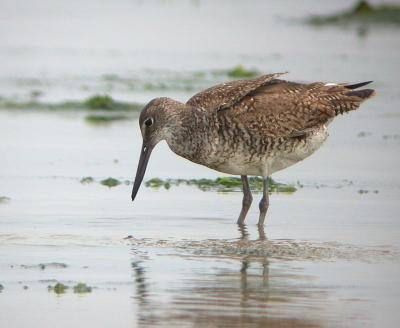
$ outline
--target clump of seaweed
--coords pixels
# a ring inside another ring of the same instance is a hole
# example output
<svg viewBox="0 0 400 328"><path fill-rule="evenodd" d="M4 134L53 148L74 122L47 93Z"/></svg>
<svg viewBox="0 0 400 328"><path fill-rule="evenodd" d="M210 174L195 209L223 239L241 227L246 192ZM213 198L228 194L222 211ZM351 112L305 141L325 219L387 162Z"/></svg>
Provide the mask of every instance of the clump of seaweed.
<svg viewBox="0 0 400 328"><path fill-rule="evenodd" d="M260 74L259 73L257 70L250 70L245 68L244 65L239 65L235 67L227 72L227 74L229 77L236 78L251 78L256 76Z"/></svg>
<svg viewBox="0 0 400 328"><path fill-rule="evenodd" d="M84 101L84 105L88 108L90 109L107 110L121 110L138 109L137 105L124 102L117 101L115 100L111 97L107 95L95 95L93 96L88 98ZM142 107L141 105L140 108Z"/></svg>
<svg viewBox="0 0 400 328"><path fill-rule="evenodd" d="M84 184L88 184L94 182L94 179L92 177L88 176L87 177L83 177L80 181L80 183Z"/></svg>
<svg viewBox="0 0 400 328"><path fill-rule="evenodd" d="M159 178L153 178L145 182L145 186L147 187L156 188L164 187L165 182L166 181Z"/></svg>
<svg viewBox="0 0 400 328"><path fill-rule="evenodd" d="M203 191L212 191L225 192L238 191L242 190L242 183L240 178L236 177L219 177L215 179L166 179L154 178L145 182L145 186L157 189L161 187L169 189L173 186L178 186L182 185L191 186L195 186ZM276 182L272 178L268 178L270 192L277 192L292 193L297 190L295 186ZM260 177L250 177L249 182L251 189L256 192L261 192L263 189L263 179Z"/></svg>
<svg viewBox="0 0 400 328"><path fill-rule="evenodd" d="M368 1L362 0L349 10L330 15L312 16L305 20L306 22L312 25L318 26L333 25L345 25L356 24L369 25L373 24L382 25L395 25L400 26L400 6L393 4L372 5Z"/></svg>
<svg viewBox="0 0 400 328"><path fill-rule="evenodd" d="M4 196L0 196L0 203L5 203L11 200L9 197Z"/></svg>
<svg viewBox="0 0 400 328"><path fill-rule="evenodd" d="M57 294L64 294L69 287L68 286L63 284L63 283L58 282L53 286L49 285L48 288L49 291L52 291Z"/></svg>
<svg viewBox="0 0 400 328"><path fill-rule="evenodd" d="M120 185L121 183L120 181L114 178L108 177L110 178L105 179L100 181L101 184L110 188L113 187Z"/></svg>
<svg viewBox="0 0 400 328"><path fill-rule="evenodd" d="M88 286L84 283L81 282L79 283L73 287L74 294L75 293L81 294L86 293L90 293L92 291L92 287Z"/></svg>
<svg viewBox="0 0 400 328"><path fill-rule="evenodd" d="M106 95L95 95L85 100L84 104L88 107L92 109L113 109L114 107L114 101L110 96Z"/></svg>
<svg viewBox="0 0 400 328"><path fill-rule="evenodd" d="M55 286L49 285L47 290L52 291L57 294L64 294L70 287L62 283L58 282L54 285ZM80 282L73 286L73 292L76 293L81 294L88 293L92 292L92 287L86 285L85 283Z"/></svg>

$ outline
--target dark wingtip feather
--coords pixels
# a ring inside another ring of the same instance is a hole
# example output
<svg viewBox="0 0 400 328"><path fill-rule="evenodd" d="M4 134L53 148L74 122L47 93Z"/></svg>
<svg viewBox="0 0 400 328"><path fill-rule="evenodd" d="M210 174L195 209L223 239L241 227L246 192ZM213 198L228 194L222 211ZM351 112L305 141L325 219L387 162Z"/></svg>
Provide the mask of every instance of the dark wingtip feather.
<svg viewBox="0 0 400 328"><path fill-rule="evenodd" d="M373 82L374 81L365 81L367 82L356 83L358 84L345 85L346 88L354 90L352 89L356 89L364 86L369 84Z"/></svg>
<svg viewBox="0 0 400 328"><path fill-rule="evenodd" d="M346 94L348 96L355 96L363 99L367 99L375 95L375 90L371 89L361 89L363 90L352 91Z"/></svg>

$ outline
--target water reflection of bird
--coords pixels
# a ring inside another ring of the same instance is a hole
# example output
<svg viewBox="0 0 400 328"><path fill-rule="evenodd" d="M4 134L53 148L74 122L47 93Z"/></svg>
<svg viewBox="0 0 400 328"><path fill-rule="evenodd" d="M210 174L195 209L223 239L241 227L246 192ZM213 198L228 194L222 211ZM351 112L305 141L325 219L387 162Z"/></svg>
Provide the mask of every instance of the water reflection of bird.
<svg viewBox="0 0 400 328"><path fill-rule="evenodd" d="M151 152L159 141L165 140L173 152L191 161L228 174L241 175L244 196L238 222L242 225L252 202L252 198L247 175L263 176L263 196L259 204L260 213L258 224L263 225L269 204L268 191L268 176L300 161L311 155L321 146L328 136L327 126L335 116L357 109L363 101L371 97L375 91L371 89L354 90L369 83L365 82L351 85L315 82L311 84L296 83L278 79L283 73L276 73L248 80L240 80L221 84L202 91L183 103L167 98L157 98L148 103L142 111L139 120L143 143L132 194L134 200L143 178Z"/></svg>
<svg viewBox="0 0 400 328"><path fill-rule="evenodd" d="M304 276L298 274L298 268L291 272L287 267L283 270L266 256L257 256L246 254L242 256L203 256L198 248L180 257L173 252L168 258L169 265L162 267L162 280L158 277L160 265L159 260L164 266L166 253L150 256L138 255L137 249L133 248L134 258L132 264L135 293L134 301L137 309L137 327L175 327L179 326L202 327L308 327L320 327L317 321L307 319L310 315L310 298L317 304L324 304L317 292L304 283ZM238 240L251 244L266 240L263 227L258 226L258 235L254 240L245 225L240 225ZM193 263L202 264L194 270L187 270L193 267ZM314 311L319 314L321 309L313 304Z"/></svg>

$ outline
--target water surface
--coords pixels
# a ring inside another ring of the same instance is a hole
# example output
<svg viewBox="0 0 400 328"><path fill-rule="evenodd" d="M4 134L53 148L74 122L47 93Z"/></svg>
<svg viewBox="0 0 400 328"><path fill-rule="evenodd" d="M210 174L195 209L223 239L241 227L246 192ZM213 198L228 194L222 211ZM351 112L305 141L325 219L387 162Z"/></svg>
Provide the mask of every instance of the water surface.
<svg viewBox="0 0 400 328"><path fill-rule="evenodd" d="M299 23L299 19L311 13L326 13L345 8L348 1L323 3L311 0L297 4L287 1L253 2L251 7L243 2L214 1L125 1L100 4L96 2L4 1L1 12L0 97L17 102L80 100L97 93L107 93L120 100L144 103L156 96L169 96L184 100L200 89L228 78L221 72L241 63L267 73L290 70L290 80L352 82L373 80L379 96L364 104L361 110L337 119L330 127L330 137L322 149L305 161L275 175L277 181L304 185L293 194L273 194L265 231L256 229L258 194L249 213L246 227L239 230L235 223L241 204L242 193L204 192L192 187L173 187L168 190L142 187L134 204L130 202L130 186L123 184L114 188L103 187L98 181L108 177L131 181L135 172L141 143L136 113L131 113L128 120L98 126L85 121L88 111L61 110L57 111L1 108L0 113L0 195L10 198L0 202L0 283L4 288L0 293L0 325L18 327L84 327L205 326L248 327L392 327L400 318L397 310L400 293L400 265L398 254L400 235L399 211L400 179L397 172L400 165L399 94L397 88L400 43L397 29L371 29L361 38L356 31L333 28L314 29ZM163 143L153 153L146 178L214 178L220 174L177 157ZM82 281L94 288L89 294L74 294L71 288L59 296L47 289L58 281L70 286ZM80 178L92 176L96 182L81 185Z"/></svg>

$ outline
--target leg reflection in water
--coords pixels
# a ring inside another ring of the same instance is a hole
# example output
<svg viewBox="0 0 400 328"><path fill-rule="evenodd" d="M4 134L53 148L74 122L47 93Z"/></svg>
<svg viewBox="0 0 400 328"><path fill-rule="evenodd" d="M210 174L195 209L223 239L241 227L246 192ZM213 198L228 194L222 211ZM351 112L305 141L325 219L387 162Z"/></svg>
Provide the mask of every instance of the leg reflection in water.
<svg viewBox="0 0 400 328"><path fill-rule="evenodd" d="M134 284L136 288L136 299L138 300L139 304L145 304L147 300L148 290L147 292L148 287L145 278L145 271L143 267L141 265L141 261L133 261L131 264L134 274Z"/></svg>
<svg viewBox="0 0 400 328"><path fill-rule="evenodd" d="M295 275L281 269L276 265L271 269L270 260L265 256L253 256L249 254L239 256L211 256L195 250L189 250L175 249L169 246L169 248L149 249L147 255L133 261L132 266L136 295L134 299L139 327L152 326L162 326L229 327L319 327L318 323L308 320L309 316L304 315L304 311L300 311L296 301L302 298L309 299L311 293L301 289L302 283L296 286L298 279ZM240 225L238 240L243 240L249 243L253 242L246 226ZM266 240L265 231L259 225L257 237L254 242Z"/></svg>
<svg viewBox="0 0 400 328"><path fill-rule="evenodd" d="M253 262L257 265L262 267L260 281L262 281L262 286L266 295L268 292L268 276L269 272L268 265L269 265L267 257L263 257L259 258L255 261L251 256L244 256L241 260L241 267L240 271L241 277L241 286L243 298L246 300L249 294L248 289L249 285L247 281L248 277L248 271L250 267L250 263ZM239 224L238 227L240 235L240 239L248 241L250 235L246 227L248 226ZM258 240L266 240L266 234L265 236L264 226L257 225L258 233Z"/></svg>
<svg viewBox="0 0 400 328"><path fill-rule="evenodd" d="M238 224L238 228L240 235L240 239L243 240L248 240L250 235L248 231L248 229L246 225L242 224ZM265 233L264 226L261 226L257 225L258 235L258 240L267 240L266 237Z"/></svg>

